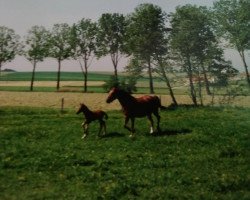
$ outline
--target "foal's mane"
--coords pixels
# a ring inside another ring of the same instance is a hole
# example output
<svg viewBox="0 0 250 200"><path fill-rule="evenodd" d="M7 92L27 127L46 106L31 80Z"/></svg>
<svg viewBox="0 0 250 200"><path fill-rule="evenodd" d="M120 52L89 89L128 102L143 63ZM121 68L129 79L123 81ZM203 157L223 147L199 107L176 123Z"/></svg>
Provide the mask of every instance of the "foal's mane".
<svg viewBox="0 0 250 200"><path fill-rule="evenodd" d="M84 114L85 113L91 113L92 111L84 104L81 105L83 109Z"/></svg>

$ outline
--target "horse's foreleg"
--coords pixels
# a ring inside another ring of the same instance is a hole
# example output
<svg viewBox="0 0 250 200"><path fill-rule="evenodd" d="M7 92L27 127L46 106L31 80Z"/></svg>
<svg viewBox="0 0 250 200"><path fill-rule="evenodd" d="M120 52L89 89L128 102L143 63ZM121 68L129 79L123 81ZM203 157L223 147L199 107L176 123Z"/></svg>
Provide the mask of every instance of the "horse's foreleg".
<svg viewBox="0 0 250 200"><path fill-rule="evenodd" d="M154 124L153 120L152 115L149 115L147 116L150 122L150 134L153 134L154 132Z"/></svg>
<svg viewBox="0 0 250 200"><path fill-rule="evenodd" d="M127 125L129 121L129 117L126 117L125 119L124 128L125 128L130 131L131 131L131 128Z"/></svg>
<svg viewBox="0 0 250 200"><path fill-rule="evenodd" d="M125 118L124 129L125 127L128 131L132 132L132 128L128 126L128 125L130 118L126 116ZM132 119L131 118L131 120L132 120Z"/></svg>
<svg viewBox="0 0 250 200"><path fill-rule="evenodd" d="M126 115L124 127L125 128L131 132L130 138L131 137L133 137L135 132L134 125L135 118L131 118L127 117ZM130 127L127 125L129 121L129 119L131 119L131 127Z"/></svg>

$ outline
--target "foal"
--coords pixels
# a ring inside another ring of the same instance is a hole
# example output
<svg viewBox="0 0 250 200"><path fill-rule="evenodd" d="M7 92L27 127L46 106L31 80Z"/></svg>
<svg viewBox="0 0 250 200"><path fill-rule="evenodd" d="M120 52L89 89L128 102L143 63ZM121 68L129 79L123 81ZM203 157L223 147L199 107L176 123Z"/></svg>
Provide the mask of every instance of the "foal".
<svg viewBox="0 0 250 200"><path fill-rule="evenodd" d="M106 133L106 124L103 118L108 119L108 116L104 111L100 110L93 111L89 110L87 106L86 105L82 103L81 105L80 103L80 107L76 113L76 114L83 113L85 117L85 121L82 124L83 129L84 133L82 137L83 140L88 134L88 132L89 124L93 121L98 120L100 125L100 127L99 131L98 136L102 136L100 134L103 128L104 130L103 135L107 134Z"/></svg>

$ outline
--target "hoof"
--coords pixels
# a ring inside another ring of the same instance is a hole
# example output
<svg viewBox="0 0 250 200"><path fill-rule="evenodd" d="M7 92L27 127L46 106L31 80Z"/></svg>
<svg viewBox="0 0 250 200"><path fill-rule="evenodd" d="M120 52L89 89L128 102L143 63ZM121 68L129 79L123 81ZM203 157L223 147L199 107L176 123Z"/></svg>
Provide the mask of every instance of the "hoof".
<svg viewBox="0 0 250 200"><path fill-rule="evenodd" d="M85 135L87 134L83 135L81 139L85 139L87 135Z"/></svg>
<svg viewBox="0 0 250 200"><path fill-rule="evenodd" d="M150 134L153 134L154 132L154 131L153 127L150 127Z"/></svg>
<svg viewBox="0 0 250 200"><path fill-rule="evenodd" d="M129 137L129 138L134 139L135 139L135 135L134 134L130 134Z"/></svg>

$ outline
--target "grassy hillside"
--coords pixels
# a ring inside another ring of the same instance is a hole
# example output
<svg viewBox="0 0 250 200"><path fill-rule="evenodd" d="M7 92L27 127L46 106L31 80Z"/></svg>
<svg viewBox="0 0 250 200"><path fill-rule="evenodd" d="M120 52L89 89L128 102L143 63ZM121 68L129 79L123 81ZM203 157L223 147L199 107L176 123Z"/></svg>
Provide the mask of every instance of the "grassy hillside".
<svg viewBox="0 0 250 200"><path fill-rule="evenodd" d="M250 199L249 186L250 182L249 171L249 153L250 139L249 135L250 121L250 109L234 108L181 108L177 110L161 112L162 120L161 124L162 134L157 136L150 136L148 124L146 119L136 119L137 137L133 140L128 137L129 133L123 128L123 115L119 112L109 112L109 118L107 122L108 130L107 136L103 138L97 138L98 124L91 124L89 137L85 140L81 140L82 131L80 125L82 121L82 116L77 116L72 110L60 115L59 110L23 108L14 108L0 107L0 199L134 199Z"/></svg>

